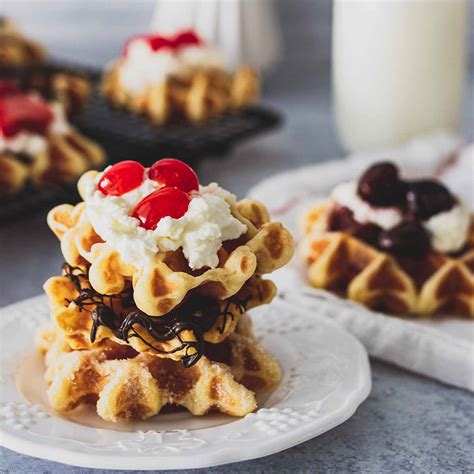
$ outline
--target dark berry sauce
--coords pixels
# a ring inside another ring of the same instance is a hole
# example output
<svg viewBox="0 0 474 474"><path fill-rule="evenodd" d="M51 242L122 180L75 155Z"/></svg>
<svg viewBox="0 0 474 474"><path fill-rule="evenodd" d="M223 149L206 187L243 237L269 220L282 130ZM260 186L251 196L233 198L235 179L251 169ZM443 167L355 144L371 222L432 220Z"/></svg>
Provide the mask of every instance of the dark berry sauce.
<svg viewBox="0 0 474 474"><path fill-rule="evenodd" d="M408 256L414 258L422 258L427 254L430 249L430 237L423 227L419 223L413 222L404 222L390 229L382 231L379 236L378 243L379 248L397 256Z"/></svg>
<svg viewBox="0 0 474 474"><path fill-rule="evenodd" d="M420 180L408 184L407 195L407 206L409 215L416 220L425 220L439 213L448 211L457 204L456 198L451 194L447 188L440 183L432 180Z"/></svg>
<svg viewBox="0 0 474 474"><path fill-rule="evenodd" d="M331 211L328 218L328 227L330 231L344 231L370 244L375 245L378 241L379 235L382 229L377 225L370 223L361 224L353 218L353 213L349 208L342 206L335 206Z"/></svg>
<svg viewBox="0 0 474 474"><path fill-rule="evenodd" d="M401 178L397 166L390 162L380 162L369 167L360 178L357 185L357 193L361 199L376 209L390 207L399 209L403 216L403 220L400 224L393 228L385 230L374 224L368 223L363 224L356 221L351 210L343 206L335 205L328 218L328 231L344 231L368 243L397 256L423 257L431 250L430 235L423 227L422 222L441 212L448 211L459 202L444 185L434 180L428 180L406 181Z"/></svg>

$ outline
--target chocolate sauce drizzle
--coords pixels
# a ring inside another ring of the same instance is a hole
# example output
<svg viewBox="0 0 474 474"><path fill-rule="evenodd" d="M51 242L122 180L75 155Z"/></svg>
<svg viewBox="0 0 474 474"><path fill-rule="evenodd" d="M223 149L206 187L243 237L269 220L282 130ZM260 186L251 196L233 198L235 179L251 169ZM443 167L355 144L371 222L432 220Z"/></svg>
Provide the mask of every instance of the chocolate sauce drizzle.
<svg viewBox="0 0 474 474"><path fill-rule="evenodd" d="M98 329L102 326L109 328L116 337L128 343L131 338L136 337L149 347L159 353L168 354L184 351L182 362L184 367L192 367L202 356L205 349L204 333L211 329L219 317L222 316L222 325L216 329L223 335L229 319L234 320L236 311L242 315L246 310L250 296L243 299L234 296L226 300L226 304L222 310L218 300L212 297L203 295L196 295L184 301L168 313L158 317L150 316L138 309L126 309L134 306L132 286L127 288L121 293L116 295L103 295L90 288L84 287L83 283L89 278L81 268L64 263L63 268L64 274L73 284L80 295L72 301L82 310L89 312L93 321L90 336L91 343L95 341ZM154 340L161 342L168 342L177 338L179 343L176 347L167 351L159 348L148 341L137 331L136 326L142 326ZM191 331L194 335L195 341L184 340L181 334L185 331ZM114 301L118 302L126 311L118 313L114 311L113 306Z"/></svg>

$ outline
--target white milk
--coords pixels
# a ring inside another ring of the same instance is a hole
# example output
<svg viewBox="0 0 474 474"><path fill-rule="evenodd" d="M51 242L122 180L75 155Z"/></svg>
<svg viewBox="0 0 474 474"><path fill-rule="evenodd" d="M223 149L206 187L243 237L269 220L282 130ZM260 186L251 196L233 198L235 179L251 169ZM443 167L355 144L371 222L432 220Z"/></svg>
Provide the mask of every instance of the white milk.
<svg viewBox="0 0 474 474"><path fill-rule="evenodd" d="M341 140L349 151L369 150L399 144L421 133L442 129L455 132L459 125L466 59L468 5L466 0L334 0L333 35L333 89L336 119Z"/></svg>

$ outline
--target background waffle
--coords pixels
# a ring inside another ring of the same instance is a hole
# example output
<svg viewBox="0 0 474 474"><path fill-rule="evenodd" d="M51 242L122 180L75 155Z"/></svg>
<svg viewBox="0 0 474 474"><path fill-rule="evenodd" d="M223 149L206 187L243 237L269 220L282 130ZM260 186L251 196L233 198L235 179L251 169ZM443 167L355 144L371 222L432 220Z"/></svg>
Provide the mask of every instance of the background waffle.
<svg viewBox="0 0 474 474"><path fill-rule="evenodd" d="M303 228L306 235L299 247L300 253L308 268L307 275L312 286L337 292L372 309L401 314L431 315L437 313L446 313L474 318L474 227L472 223L467 244L463 251L455 255L449 255L432 252L422 259L398 258L381 251L344 232L326 232L329 204L314 208L306 215L303 224Z"/></svg>
<svg viewBox="0 0 474 474"><path fill-rule="evenodd" d="M185 77L169 77L159 84L151 86L141 95L128 93L120 84L119 73L120 65L115 65L110 71L106 73L102 85L102 91L105 97L117 106L125 108L134 113L147 116L156 125L160 125L170 121L185 120L195 123L211 119L226 111L246 107L255 101L259 87L259 79L250 68L242 67L232 74L217 70L203 70L199 69Z"/></svg>
<svg viewBox="0 0 474 474"><path fill-rule="evenodd" d="M45 150L33 156L19 156L8 151L0 152L0 197L17 192L26 185L29 181L38 185L67 183L72 181L90 168L98 167L104 163L105 157L103 149L98 145L85 137L72 127L66 135L54 135L47 138L48 144Z"/></svg>

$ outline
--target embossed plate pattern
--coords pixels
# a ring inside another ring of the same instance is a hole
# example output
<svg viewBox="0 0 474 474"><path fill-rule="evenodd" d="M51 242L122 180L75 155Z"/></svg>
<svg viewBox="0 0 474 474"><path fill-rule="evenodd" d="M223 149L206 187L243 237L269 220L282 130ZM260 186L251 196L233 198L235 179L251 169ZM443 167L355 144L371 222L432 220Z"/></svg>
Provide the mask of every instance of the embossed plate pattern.
<svg viewBox="0 0 474 474"><path fill-rule="evenodd" d="M279 386L263 403L261 408L241 419L212 414L200 418L182 413L162 415L130 427L127 431L89 427L56 416L39 404L32 404L18 392L15 382L15 375L19 363L26 352L31 349L36 329L48 321L47 298L40 296L0 309L1 357L0 386L0 439L2 445L22 453L47 459L85 467L123 469L166 469L206 467L255 458L278 452L319 435L347 420L370 392L370 371L366 352L357 340L333 323L313 313L295 308L280 299L269 306L252 312L256 335L260 336L264 346L276 356L283 368L283 379ZM31 374L31 380L38 379L39 374Z"/></svg>

